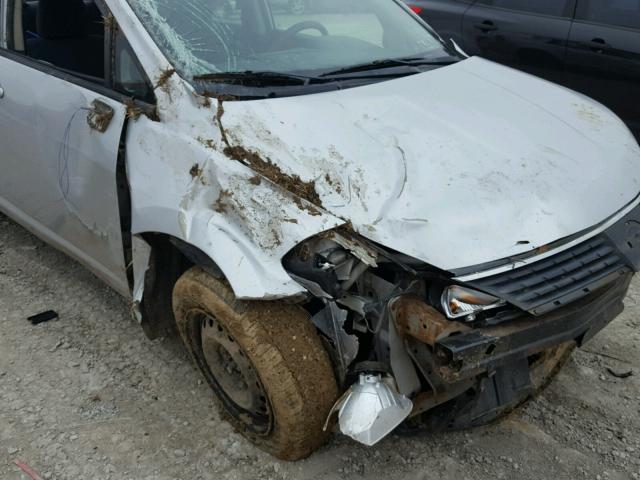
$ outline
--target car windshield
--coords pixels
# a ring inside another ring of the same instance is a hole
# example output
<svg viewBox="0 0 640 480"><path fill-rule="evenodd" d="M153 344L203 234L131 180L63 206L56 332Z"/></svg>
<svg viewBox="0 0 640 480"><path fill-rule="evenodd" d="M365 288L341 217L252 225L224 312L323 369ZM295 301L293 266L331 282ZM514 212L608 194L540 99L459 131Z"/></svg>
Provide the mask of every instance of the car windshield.
<svg viewBox="0 0 640 480"><path fill-rule="evenodd" d="M317 76L336 74L369 64L374 68L397 68L411 64L406 61L436 61L452 54L430 29L396 0L128 0L136 13L178 72L186 79L211 78L219 77L220 81L235 81L244 74L268 73L270 79L294 78L292 74ZM389 62L390 58L403 61Z"/></svg>

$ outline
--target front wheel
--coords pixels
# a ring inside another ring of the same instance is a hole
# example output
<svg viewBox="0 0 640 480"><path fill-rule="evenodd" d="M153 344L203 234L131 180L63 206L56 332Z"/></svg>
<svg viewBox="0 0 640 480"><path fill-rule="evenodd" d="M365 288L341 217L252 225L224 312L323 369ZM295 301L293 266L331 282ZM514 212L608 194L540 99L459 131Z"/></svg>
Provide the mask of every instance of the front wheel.
<svg viewBox="0 0 640 480"><path fill-rule="evenodd" d="M337 396L337 387L330 360L306 311L300 307L277 302L238 301L226 282L213 278L197 266L185 273L176 283L173 294L173 306L178 328L189 353L211 387L218 401L222 415L243 435L262 449L283 460L296 460L308 456L326 440L322 426Z"/></svg>

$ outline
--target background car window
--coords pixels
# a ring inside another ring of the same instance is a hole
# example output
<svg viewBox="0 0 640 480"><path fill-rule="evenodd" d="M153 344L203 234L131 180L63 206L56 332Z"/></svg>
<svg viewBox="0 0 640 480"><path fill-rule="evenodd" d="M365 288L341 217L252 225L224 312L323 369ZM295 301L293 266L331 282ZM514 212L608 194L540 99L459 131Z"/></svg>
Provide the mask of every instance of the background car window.
<svg viewBox="0 0 640 480"><path fill-rule="evenodd" d="M640 29L640 0L579 0L576 15L576 19L609 25Z"/></svg>
<svg viewBox="0 0 640 480"><path fill-rule="evenodd" d="M566 1L562 0L480 0L479 3L512 10L559 17L566 16Z"/></svg>
<svg viewBox="0 0 640 480"><path fill-rule="evenodd" d="M376 15L359 7L359 2L352 0L268 0L276 28L284 30L302 21L315 21L320 22L327 28L329 35L340 36L349 36L379 46L383 46L383 28ZM321 33L308 31L319 35Z"/></svg>

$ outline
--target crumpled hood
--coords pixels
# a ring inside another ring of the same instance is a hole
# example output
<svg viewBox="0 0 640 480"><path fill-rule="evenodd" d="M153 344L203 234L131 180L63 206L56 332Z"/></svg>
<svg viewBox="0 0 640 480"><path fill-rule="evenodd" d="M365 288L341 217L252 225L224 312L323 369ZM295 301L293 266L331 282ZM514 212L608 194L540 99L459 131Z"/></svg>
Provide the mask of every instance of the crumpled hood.
<svg viewBox="0 0 640 480"><path fill-rule="evenodd" d="M633 200L640 191L640 148L622 122L606 108L584 96L529 75L476 57L448 67L363 87L334 92L277 99L225 103L222 123L231 144L242 146L275 163L283 172L298 175L305 181L313 180L323 208L350 222L360 234L372 240L446 270L472 266L526 252L596 225Z"/></svg>

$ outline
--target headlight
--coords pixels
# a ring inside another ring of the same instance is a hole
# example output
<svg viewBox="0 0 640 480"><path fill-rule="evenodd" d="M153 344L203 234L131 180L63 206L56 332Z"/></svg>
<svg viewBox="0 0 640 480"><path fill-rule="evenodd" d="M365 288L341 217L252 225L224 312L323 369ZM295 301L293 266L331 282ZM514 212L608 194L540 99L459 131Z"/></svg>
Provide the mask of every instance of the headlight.
<svg viewBox="0 0 640 480"><path fill-rule="evenodd" d="M322 234L304 241L296 247L283 258L283 266L296 281L307 288L313 294L320 297L338 298L343 295L369 267L377 267L376 261L378 254L356 236L352 235L348 237L334 230Z"/></svg>
<svg viewBox="0 0 640 480"><path fill-rule="evenodd" d="M474 320L477 313L505 305L505 301L493 296L468 288L455 285L446 288L443 293L441 299L441 303L446 315L450 318L466 317L470 321Z"/></svg>

